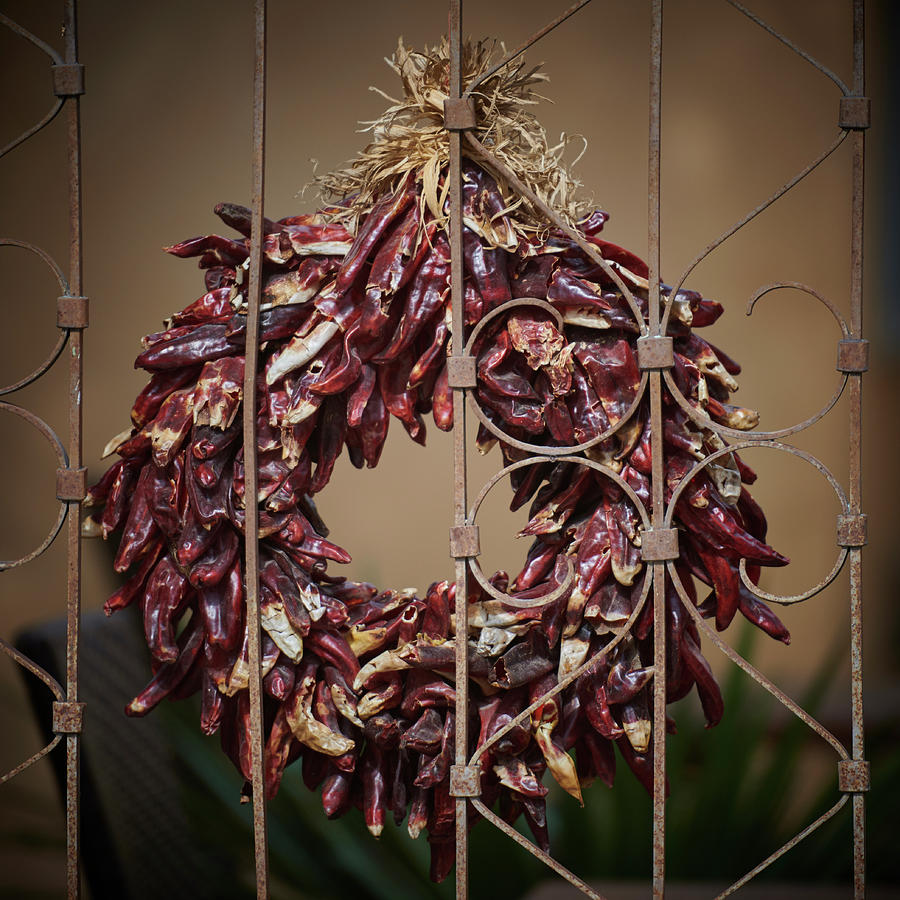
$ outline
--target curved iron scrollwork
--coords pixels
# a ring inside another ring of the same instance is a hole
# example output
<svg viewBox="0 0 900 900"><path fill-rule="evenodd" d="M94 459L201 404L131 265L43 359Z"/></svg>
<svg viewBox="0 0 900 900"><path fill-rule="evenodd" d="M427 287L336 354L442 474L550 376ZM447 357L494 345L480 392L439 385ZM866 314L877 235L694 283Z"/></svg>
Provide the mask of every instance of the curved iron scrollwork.
<svg viewBox="0 0 900 900"><path fill-rule="evenodd" d="M467 390L471 408L483 426L496 437L508 445L522 451L544 457L559 457L580 453L600 444L624 429L631 421L640 406L648 380L645 372L637 389L635 398L619 420L608 429L579 444L568 446L551 446L528 443L512 436L503 431L492 418L487 415L479 404L474 390ZM472 350L479 336L492 321L516 308L525 307L538 308L551 315L557 324L560 333L564 331L564 320L559 310L547 301L537 298L518 298L503 303L483 317L474 328L466 344L464 358L471 359ZM643 322L642 316L639 321Z"/></svg>
<svg viewBox="0 0 900 900"><path fill-rule="evenodd" d="M82 69L77 57L75 0L65 0L65 50L62 54L7 16L0 13L0 24L34 45L50 58L54 99L47 114L0 150L0 158L17 148L50 124L65 107L68 168L70 257L67 275L47 251L29 242L11 238L0 239L0 247L18 247L38 257L52 272L60 289L57 310L58 335L46 358L31 372L10 385L0 388L0 396L6 397L37 381L54 367L68 344L69 406L69 426L66 444L45 420L29 410L8 401L0 401L0 412L16 415L37 430L53 449L57 462L56 479L59 510L47 534L37 547L18 559L0 561L0 571L24 565L40 557L67 526L68 559L67 574L67 651L65 688L28 657L0 638L0 650L46 685L54 697L54 738L44 747L0 777L1 785L36 764L63 741L66 748L66 791L67 897L80 897L79 822L79 764L82 703L78 699L77 666L80 611L81 571L79 504L83 498L86 473L81 463L82 373L82 331L87 325L87 300L81 294L81 214L80 95L83 91Z"/></svg>
<svg viewBox="0 0 900 900"><path fill-rule="evenodd" d="M650 243L649 316L646 322L629 287L616 270L553 209L536 195L467 130L451 135L451 178L459 176L459 158L464 140L465 152L519 193L574 242L616 283L632 312L642 337L657 341L665 336L676 296L690 273L722 244L818 168L849 136L859 154L854 177L852 322L846 321L831 302L809 285L783 281L760 288L748 301L747 315L764 295L789 287L811 295L830 312L839 326L839 382L831 398L807 420L778 430L747 433L716 422L680 392L668 368L644 369L638 392L625 418L605 433L574 447L535 446L506 435L477 403L477 384L454 385L456 392L468 394L471 410L490 433L526 457L507 466L489 480L464 519L459 517L465 506L465 458L457 453L456 526L472 527L483 499L496 484L516 469L553 460L593 465L582 453L622 428L647 398L659 405L663 389L697 425L717 435L725 446L699 460L664 503L661 485L654 483L653 510L648 510L636 496L629 496L645 527L672 528L675 504L693 479L715 461L738 450L757 447L776 450L803 459L829 482L840 504L838 556L828 575L807 591L784 598L758 588L748 576L744 559L740 564L740 580L754 596L784 604L804 602L822 591L851 559L851 647L854 687L852 754L834 736L713 631L694 607L673 562L647 562L637 610L609 643L465 759L466 731L457 734L457 767L474 766L494 742L529 718L532 712L597 663L629 631L654 590L654 615L660 616L663 579L668 578L703 635L830 746L842 762L862 760L862 725L860 695L859 601L861 588L857 557L862 543L859 506L859 431L851 437L857 462L851 464L851 486L846 492L834 475L814 456L779 440L804 431L828 414L849 389L853 427L859 428L860 376L866 367L853 355L852 363L841 364L845 344L861 344L861 286L862 130L866 125L867 102L862 95L862 1L854 2L854 82L852 89L821 63L736 0L726 1L837 85L843 95L838 134L823 151L782 186L705 247L686 268L673 288L663 298L659 278L659 140L662 0L653 0L651 38ZM479 800L461 792L457 797L457 898L467 897L466 873L465 805L470 802L476 811L592 899L602 896L497 816ZM663 811L665 768L665 728L659 729L665 704L664 664L657 667L654 682L654 733L664 732L654 743L654 830L653 897L661 897L664 889L665 822ZM844 791L832 807L720 895L730 895L836 814L851 796ZM456 59L457 71L451 70L451 96L465 100L478 90L478 80L464 89L458 72L461 1L450 2L451 66ZM854 792L855 897L861 897L864 889L862 795ZM463 356L470 356L476 337L489 321L518 305L540 307L562 324L560 313L543 300L523 299L505 304L484 318L467 341ZM580 1L532 36L484 75L485 79L587 4ZM473 555L462 562L489 595L512 607L516 601L489 583ZM656 628L655 661L664 662L665 628ZM457 617L464 608L465 581L457 568ZM539 603L563 596L571 579L571 564L568 578ZM614 472L594 463L593 467L631 493ZM466 671L466 652L458 652L457 686ZM462 320L454 322L454 347L462 344ZM654 435L654 457L662 454L662 436ZM841 521L846 521L849 538L840 538ZM847 101L863 103L860 109L844 109ZM654 297L664 301L661 316ZM661 467L654 472L654 482L660 481Z"/></svg>
<svg viewBox="0 0 900 900"><path fill-rule="evenodd" d="M42 118L0 149L0 158L1 158L39 132L51 122L63 108L64 98L57 96L48 111ZM0 14L0 23L14 33L28 41L48 56L54 65L63 65L63 60L55 49L22 26L4 14Z"/></svg>
<svg viewBox="0 0 900 900"><path fill-rule="evenodd" d="M54 345L43 362L32 371L17 381L7 386L0 388L0 396L13 393L36 381L52 367L62 352L68 340L70 330L65 328L60 330ZM0 240L0 247L15 247L23 249L39 258L50 270L57 282L62 297L71 297L68 283L61 269L54 259L43 249L25 241L5 238Z"/></svg>

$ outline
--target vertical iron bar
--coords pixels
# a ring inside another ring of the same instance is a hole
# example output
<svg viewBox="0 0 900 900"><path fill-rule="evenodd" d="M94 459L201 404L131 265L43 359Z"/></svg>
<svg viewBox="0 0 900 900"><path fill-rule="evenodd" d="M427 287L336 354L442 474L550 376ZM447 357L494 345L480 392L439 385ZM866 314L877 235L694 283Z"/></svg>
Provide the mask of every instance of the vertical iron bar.
<svg viewBox="0 0 900 900"><path fill-rule="evenodd" d="M82 198L81 165L80 100L78 96L66 97L69 235L69 254L68 277L71 295L82 296ZM81 601L81 573L80 504L69 503L67 517L67 634L66 657L66 701L78 702L78 668ZM80 897L80 733L66 735L66 830L67 860L66 871L67 897L74 898ZM69 399L69 467L78 469L82 464L82 417L83 333L81 329L74 329L69 332L68 355ZM64 16L64 51L66 64L78 64L76 0L66 0Z"/></svg>
<svg viewBox="0 0 900 900"><path fill-rule="evenodd" d="M665 664L665 564L655 561L653 569L654 639L654 673L652 748L653 760L653 839L652 862L653 877L652 896L659 899L664 896L665 874L666 679ZM651 335L660 335L660 161L661 70L662 62L662 0L651 0L651 11L648 186L649 326ZM659 370L652 370L649 377L651 429L652 483L652 524L654 529L664 528L664 490L662 400L662 377Z"/></svg>
<svg viewBox="0 0 900 900"><path fill-rule="evenodd" d="M449 175L451 273L452 355L462 355L464 348L464 303L462 234L461 131L448 131L450 152ZM455 655L456 709L455 728L455 765L465 766L468 759L468 742L467 583L467 564L465 559L455 559L455 608L456 630ZM456 386L453 390L454 490L454 525L460 526L466 523L467 494L465 393ZM450 0L448 34L450 63L449 80L449 95L451 99L462 98L461 58L462 54L462 0ZM456 852L455 883L457 900L465 900L468 896L468 852L467 801L466 797L455 797L456 828Z"/></svg>
<svg viewBox="0 0 900 900"><path fill-rule="evenodd" d="M268 898L267 826L264 769L264 735L262 706L261 635L259 602L258 551L259 530L257 497L258 488L256 417L256 382L258 363L258 325L261 282L263 228L265 131L266 68L266 0L254 0L255 37L254 90L252 133L252 199L251 240L245 368L243 392L243 442L245 477L245 576L250 678L251 766L255 862L257 898Z"/></svg>
<svg viewBox="0 0 900 900"><path fill-rule="evenodd" d="M850 297L851 301L850 326L853 339L862 339L863 311L863 234L865 129L856 129L850 136L852 152L851 249ZM863 706L862 701L862 581L861 548L854 547L849 550L850 574L852 756L854 760L864 760ZM862 374L851 374L849 384L850 414L849 502L851 515L858 515L861 510ZM865 802L863 793L853 793L852 798L854 861L854 899L861 900L865 894ZM865 94L864 46L865 34L864 0L853 0L853 92L857 97Z"/></svg>

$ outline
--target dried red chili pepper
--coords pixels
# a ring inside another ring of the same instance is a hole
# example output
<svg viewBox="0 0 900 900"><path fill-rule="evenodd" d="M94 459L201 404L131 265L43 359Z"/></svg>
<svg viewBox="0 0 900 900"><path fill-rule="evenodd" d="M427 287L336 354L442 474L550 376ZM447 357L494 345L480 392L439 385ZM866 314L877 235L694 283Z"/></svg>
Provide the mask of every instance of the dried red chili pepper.
<svg viewBox="0 0 900 900"><path fill-rule="evenodd" d="M135 361L135 368L143 368L153 372L180 368L233 355L237 347L228 339L228 326L221 324L207 324L189 328L187 333L154 344L138 356Z"/></svg>
<svg viewBox="0 0 900 900"><path fill-rule="evenodd" d="M396 358L410 346L419 332L433 315L443 307L449 287L450 262L449 257L449 244L442 234L435 239L431 252L418 268L408 291L405 308L398 327L390 343L373 361L380 363L388 362Z"/></svg>

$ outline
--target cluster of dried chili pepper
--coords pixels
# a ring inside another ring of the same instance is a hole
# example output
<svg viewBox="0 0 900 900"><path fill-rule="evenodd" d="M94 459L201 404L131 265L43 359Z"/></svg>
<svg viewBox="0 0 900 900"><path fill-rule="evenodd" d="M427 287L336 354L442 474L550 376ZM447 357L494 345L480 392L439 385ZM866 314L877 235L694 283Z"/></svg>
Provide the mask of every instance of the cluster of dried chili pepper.
<svg viewBox="0 0 900 900"><path fill-rule="evenodd" d="M287 764L302 757L302 777L331 818L358 806L376 836L389 813L415 837L425 829L432 847L432 878L443 879L454 860L454 802L448 791L455 715L470 716L473 751L631 624L629 632L585 674L536 709L529 725L511 729L482 756L482 799L510 822L523 815L541 847L548 848L545 771L573 796L597 777L612 786L618 752L648 789L651 781L652 604L639 607L643 577L639 512L622 488L593 468L553 459L513 471L512 510L531 504L523 535L534 537L521 573L495 573L492 585L520 602L514 607L471 585L468 623L454 621L454 586L435 582L422 597L345 580L326 568L351 559L329 536L311 498L325 487L344 447L356 467L377 465L392 416L421 444L428 413L441 430L452 428L452 399L447 376L450 265L444 218L425 194L427 175L418 167L356 217L345 217L348 205L265 223L258 402L259 493L245 497L241 421L250 212L226 203L215 210L238 237L201 236L167 248L175 256L200 258L206 292L146 339L135 364L152 374L132 409L132 426L107 448L120 458L90 491L88 531L122 534L114 568L130 576L105 604L107 613L139 602L155 675L126 711L143 716L164 698L201 695L201 729L221 735L223 749L250 781L249 659L242 561L247 500L259 511L267 792L275 795ZM562 317L524 306L497 315L476 337L477 401L489 419L508 437L553 447L577 445L619 427L585 453L617 474L649 506L651 460L649 417L634 349L640 326L609 274L562 232L520 229L499 185L488 172L468 160L464 167L465 321L470 328L499 306L518 297L546 300ZM724 630L738 612L778 640L790 641L784 625L742 584L737 564L744 559L750 576L788 561L766 544L766 518L745 487L755 476L734 452L694 477L675 509L681 579L698 608ZM676 350L673 375L681 393L714 420L738 428L753 428L756 414L728 403L739 367L693 331L718 319L723 307L689 290L674 297L669 329ZM722 716L722 698L681 600L670 586L667 596L667 698L674 702L696 688L710 726ZM698 459L724 447L719 436L700 428L670 398L664 410L668 497ZM647 314L647 267L638 257L598 236L608 216L598 210L577 223L580 232L631 287L643 315ZM462 637L469 643L470 709L457 711L453 681L455 642ZM542 601L564 583L571 566L575 582L556 601ZM705 599L694 596L694 578L713 588ZM484 450L498 439L482 426L478 440ZM499 440L507 463L523 453Z"/></svg>

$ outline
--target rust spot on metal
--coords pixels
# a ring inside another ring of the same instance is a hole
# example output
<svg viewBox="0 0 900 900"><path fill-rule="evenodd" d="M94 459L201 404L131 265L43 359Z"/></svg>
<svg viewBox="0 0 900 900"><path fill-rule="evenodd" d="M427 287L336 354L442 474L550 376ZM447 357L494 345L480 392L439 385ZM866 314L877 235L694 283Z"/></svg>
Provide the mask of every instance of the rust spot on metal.
<svg viewBox="0 0 900 900"><path fill-rule="evenodd" d="M64 329L83 329L89 326L89 301L87 297L79 296L63 296L58 298L57 305L57 327Z"/></svg>
<svg viewBox="0 0 900 900"><path fill-rule="evenodd" d="M867 371L869 367L869 342L865 340L849 340L841 340L838 344L838 359L836 368L841 372L852 373L859 373Z"/></svg>
<svg viewBox="0 0 900 900"><path fill-rule="evenodd" d="M54 701L52 708L52 730L58 734L80 734L83 729L84 711L86 704L82 702L66 702Z"/></svg>
<svg viewBox="0 0 900 900"><path fill-rule="evenodd" d="M476 362L475 357L467 356L450 356L447 360L448 383L451 388L475 388L477 383Z"/></svg>
<svg viewBox="0 0 900 900"><path fill-rule="evenodd" d="M857 514L855 515L838 515L837 534L837 544L842 547L860 547L867 544L867 514Z"/></svg>
<svg viewBox="0 0 900 900"><path fill-rule="evenodd" d="M451 131L461 131L474 128L476 123L474 104L471 99L461 98L449 98L444 101L444 127Z"/></svg>
<svg viewBox="0 0 900 900"><path fill-rule="evenodd" d="M77 96L85 93L84 78L84 65L77 64L60 64L51 66L53 91L56 96L61 97Z"/></svg>
<svg viewBox="0 0 900 900"><path fill-rule="evenodd" d="M838 761L838 784L840 792L849 793L860 793L870 790L870 765L868 761L864 760L851 759Z"/></svg>
<svg viewBox="0 0 900 900"><path fill-rule="evenodd" d="M869 97L861 96L841 97L839 108L839 127L846 130L860 130L869 128L871 124L871 101Z"/></svg>
<svg viewBox="0 0 900 900"><path fill-rule="evenodd" d="M450 531L450 556L456 559L460 559L478 556L481 552L480 547L480 534L478 525L463 525L461 526L451 526Z"/></svg>
<svg viewBox="0 0 900 900"><path fill-rule="evenodd" d="M641 535L641 557L644 562L663 562L677 559L680 555L678 537L678 529L655 529L643 531Z"/></svg>
<svg viewBox="0 0 900 900"><path fill-rule="evenodd" d="M58 499L67 502L81 503L87 492L87 467L77 468L57 468L56 495Z"/></svg>
<svg viewBox="0 0 900 900"><path fill-rule="evenodd" d="M671 368L674 364L673 338L666 336L646 336L640 338L636 341L638 365L641 370L657 370Z"/></svg>
<svg viewBox="0 0 900 900"><path fill-rule="evenodd" d="M450 795L454 797L478 797L481 793L481 766L452 765L450 771Z"/></svg>

